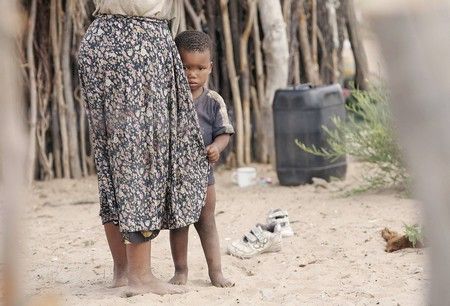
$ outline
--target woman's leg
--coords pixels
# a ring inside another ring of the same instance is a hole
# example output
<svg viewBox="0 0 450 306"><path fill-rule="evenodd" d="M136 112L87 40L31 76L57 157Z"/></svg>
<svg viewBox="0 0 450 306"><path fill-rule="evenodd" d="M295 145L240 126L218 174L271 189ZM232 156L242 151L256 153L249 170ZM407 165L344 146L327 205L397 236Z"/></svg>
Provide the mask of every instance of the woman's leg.
<svg viewBox="0 0 450 306"><path fill-rule="evenodd" d="M186 293L185 289L178 286L174 286L166 283L158 279L152 274L151 267L151 247L150 242L135 244L124 244L123 240L123 236L118 227L112 223L107 223L104 226L108 242L114 262L114 272L113 287L125 286L127 282L132 290L127 294L131 295L149 292L162 295L169 294Z"/></svg>
<svg viewBox="0 0 450 306"><path fill-rule="evenodd" d="M127 257L125 244L123 243L123 239L118 227L111 222L104 225L105 232L113 259L114 265L113 276L113 280L112 287L119 287L127 285L128 281L127 276Z"/></svg>
<svg viewBox="0 0 450 306"><path fill-rule="evenodd" d="M188 240L189 226L185 227L171 230L170 233L170 241L172 256L175 268L175 272L173 277L168 281L175 285L186 285L188 275L187 254Z"/></svg>
<svg viewBox="0 0 450 306"><path fill-rule="evenodd" d="M223 276L221 265L220 245L215 220L215 206L216 198L214 185L210 185L207 190L206 203L202 211L199 221L195 223L195 227L199 235L205 255L208 267L209 274L212 284L217 287L230 287L234 286L234 283Z"/></svg>
<svg viewBox="0 0 450 306"><path fill-rule="evenodd" d="M152 274L151 267L151 246L150 242L143 242L145 243L126 244L126 250L128 266L128 283L131 291L126 294L130 296L132 295L150 292L161 295L168 294L174 294L185 293L187 290L181 287L169 284L158 279Z"/></svg>

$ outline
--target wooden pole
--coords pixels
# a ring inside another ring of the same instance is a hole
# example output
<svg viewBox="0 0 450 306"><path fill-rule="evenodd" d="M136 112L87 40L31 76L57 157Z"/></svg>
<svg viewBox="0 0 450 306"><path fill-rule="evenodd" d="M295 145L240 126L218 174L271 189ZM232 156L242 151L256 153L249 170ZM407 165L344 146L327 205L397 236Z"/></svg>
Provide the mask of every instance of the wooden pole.
<svg viewBox="0 0 450 306"><path fill-rule="evenodd" d="M81 169L78 136L77 115L75 109L74 96L74 92L72 84L72 71L71 60L72 46L73 30L72 13L73 15L72 6L72 0L66 0L64 19L63 40L61 60L62 60L62 73L63 81L64 99L66 103L67 126L68 138L68 150L70 166L72 177L76 179L81 178Z"/></svg>
<svg viewBox="0 0 450 306"><path fill-rule="evenodd" d="M309 41L308 32L308 27L306 18L306 14L304 8L304 0L299 0L298 8L299 22L299 42L301 50L302 60L303 65L305 73L305 78L307 82L314 84L319 84L318 80L319 78L317 73L314 68L314 64L313 59L311 55L312 53Z"/></svg>
<svg viewBox="0 0 450 306"><path fill-rule="evenodd" d="M287 86L289 73L289 51L288 40L286 30L286 26L282 12L280 0L265 0L258 2L258 8L264 35L263 48L265 56L266 72L266 78L265 97L262 106L262 113L267 135L270 160L273 165L275 164L275 158L274 135L272 107L273 100L276 90Z"/></svg>
<svg viewBox="0 0 450 306"><path fill-rule="evenodd" d="M59 125L59 129L61 137L62 161L62 171L65 178L70 178L69 144L67 127L66 106L64 98L63 79L61 67L61 24L60 20L61 12L61 4L60 0L51 0L50 13L50 32L52 44L53 61L55 73L54 99L57 101L57 106Z"/></svg>
<svg viewBox="0 0 450 306"><path fill-rule="evenodd" d="M262 51L262 46L261 42L260 35L258 12L256 10L253 26L253 34L255 70L256 86L257 98L253 105L255 105L253 109L258 111L259 117L257 121L256 128L256 147L255 154L258 162L265 163L269 163L269 149L268 136L266 133L262 118L262 107L265 100L265 82L264 65Z"/></svg>
<svg viewBox="0 0 450 306"><path fill-rule="evenodd" d="M367 90L369 86L368 82L369 70L368 66L368 62L366 54L360 33L360 26L357 21L354 6L353 0L343 0L340 5L344 5L344 9L346 21L347 31L352 48L356 71L355 79L356 87L362 90Z"/></svg>
<svg viewBox="0 0 450 306"><path fill-rule="evenodd" d="M241 35L240 44L240 52L241 74L242 102L243 111L244 129L244 162L248 165L251 161L251 144L252 134L251 130L250 97L250 81L248 59L248 42L254 21L256 9L256 0L248 0L249 11L246 23L243 34Z"/></svg>
<svg viewBox="0 0 450 306"><path fill-rule="evenodd" d="M317 34L317 0L311 0L311 44L310 42L311 48L311 55L314 67L315 67L315 71L318 71L317 66L318 68L318 61Z"/></svg>
<svg viewBox="0 0 450 306"><path fill-rule="evenodd" d="M229 16L228 11L228 0L220 0L221 9L222 13L222 19L226 50L226 54L228 73L230 81L233 98L235 116L236 120L236 153L238 167L244 165L244 134L243 119L242 106L237 75L235 65L234 59L234 55Z"/></svg>
<svg viewBox="0 0 450 306"><path fill-rule="evenodd" d="M218 12L217 6L215 5L215 1L206 1L205 5L206 5L207 20L208 28L208 33L214 45L214 50L217 50L217 44L218 46L217 39L218 39L217 32L217 19L216 15ZM219 90L219 60L216 51L212 59L213 64L213 68L211 76L209 81L209 85L215 90Z"/></svg>
<svg viewBox="0 0 450 306"><path fill-rule="evenodd" d="M41 48L39 54L39 61L37 74L38 94L38 110L37 133L36 132L38 157L40 168L41 179L47 180L54 178L53 165L53 157L52 153L47 155L47 135L46 135L50 125L50 115L48 107L50 99L51 87L51 80L48 54L46 48Z"/></svg>
<svg viewBox="0 0 450 306"><path fill-rule="evenodd" d="M334 84L337 80L337 59L338 37L336 14L336 5L335 1L327 0L317 0L318 29L321 33L321 38L323 41L321 45L320 76L321 81L325 84Z"/></svg>
<svg viewBox="0 0 450 306"><path fill-rule="evenodd" d="M200 16L198 16L195 10L191 4L189 0L184 0L184 5L185 9L188 13L190 18L193 23L195 30L200 31L202 31L201 19Z"/></svg>
<svg viewBox="0 0 450 306"><path fill-rule="evenodd" d="M28 19L28 24L27 31L28 31L26 47L29 86L30 98L29 131L28 154L27 158L28 176L28 182L30 185L34 178L35 173L36 149L36 136L37 114L37 106L38 102L37 91L36 72L36 68L34 46L35 31L37 11L37 0L32 0L31 4L30 15Z"/></svg>

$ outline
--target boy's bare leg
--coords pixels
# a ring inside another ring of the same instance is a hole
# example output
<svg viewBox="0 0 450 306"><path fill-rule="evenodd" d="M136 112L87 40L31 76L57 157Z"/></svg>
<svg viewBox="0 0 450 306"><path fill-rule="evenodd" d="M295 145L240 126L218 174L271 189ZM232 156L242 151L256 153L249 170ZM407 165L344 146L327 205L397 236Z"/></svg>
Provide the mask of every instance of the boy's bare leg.
<svg viewBox="0 0 450 306"><path fill-rule="evenodd" d="M213 285L217 287L233 287L235 283L227 279L223 275L221 265L220 243L215 221L215 207L216 197L214 185L210 185L207 190L206 203L202 211L199 221L195 223L195 227L199 235L205 255L208 266L209 275Z"/></svg>
<svg viewBox="0 0 450 306"><path fill-rule="evenodd" d="M117 287L126 286L128 282L127 273L127 258L125 245L122 239L122 235L119 230L119 227L115 225L111 222L104 225L105 232L114 263L112 288Z"/></svg>
<svg viewBox="0 0 450 306"><path fill-rule="evenodd" d="M185 228L174 229L170 231L170 239L171 251L174 264L175 268L175 272L173 277L168 281L172 284L179 285L185 285L187 281L188 273L187 258L188 236L189 230L189 226L183 227Z"/></svg>
<svg viewBox="0 0 450 306"><path fill-rule="evenodd" d="M127 294L128 296L145 293L153 293L161 295L168 294L178 294L188 292L185 288L169 284L158 279L152 274L151 267L151 246L149 241L144 243L134 244L127 244L126 248L128 267L128 282L130 290Z"/></svg>

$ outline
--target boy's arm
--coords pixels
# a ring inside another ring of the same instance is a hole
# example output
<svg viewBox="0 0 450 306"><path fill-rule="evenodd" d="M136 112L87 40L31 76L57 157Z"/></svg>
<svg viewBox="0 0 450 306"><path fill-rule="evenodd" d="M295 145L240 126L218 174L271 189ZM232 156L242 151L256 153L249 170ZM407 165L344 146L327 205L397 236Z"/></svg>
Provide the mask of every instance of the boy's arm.
<svg viewBox="0 0 450 306"><path fill-rule="evenodd" d="M234 130L229 119L225 103L222 97L214 91L210 91L209 94L213 98L214 102L214 112L210 115L214 118L213 125L212 135L214 140L212 144L207 147L207 153L210 163L214 163L218 161L220 157L220 153L225 149L229 142L231 135L234 134Z"/></svg>
<svg viewBox="0 0 450 306"><path fill-rule="evenodd" d="M217 136L211 144L206 147L207 155L210 162L210 163L214 163L218 161L220 157L220 153L225 149L229 142L230 138L230 134L222 134L218 136Z"/></svg>

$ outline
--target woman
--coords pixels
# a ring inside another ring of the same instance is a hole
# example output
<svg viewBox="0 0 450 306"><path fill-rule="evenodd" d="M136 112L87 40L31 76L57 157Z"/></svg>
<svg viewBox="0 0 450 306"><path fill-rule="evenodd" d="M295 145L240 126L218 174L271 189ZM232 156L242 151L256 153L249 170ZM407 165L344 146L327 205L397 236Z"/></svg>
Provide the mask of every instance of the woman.
<svg viewBox="0 0 450 306"><path fill-rule="evenodd" d="M100 214L114 262L113 287L128 285L133 288L160 294L181 292L179 288L165 283L155 278L151 272L150 259L150 240L157 236L161 229L175 229L194 223L199 219L205 197L208 166L196 115L183 69L169 26L170 20L174 32L178 23L176 18L183 1L173 0L94 0L96 20L92 23L86 33L80 48L79 57L80 80L86 105L98 177L100 200Z"/></svg>

